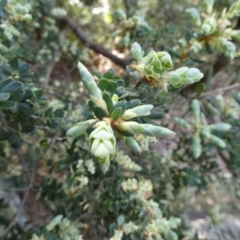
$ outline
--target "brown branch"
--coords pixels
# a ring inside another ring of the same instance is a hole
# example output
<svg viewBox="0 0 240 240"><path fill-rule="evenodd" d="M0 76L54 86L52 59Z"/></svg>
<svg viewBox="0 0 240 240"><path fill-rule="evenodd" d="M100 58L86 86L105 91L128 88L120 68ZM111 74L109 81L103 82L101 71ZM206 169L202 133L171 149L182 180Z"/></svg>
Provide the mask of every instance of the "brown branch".
<svg viewBox="0 0 240 240"><path fill-rule="evenodd" d="M87 47L95 52L100 54L108 58L116 64L120 66L125 69L126 67L132 60L131 58L124 58L126 59L120 58L110 52L111 51L107 49L101 45L96 43L89 39L85 33L82 29L75 21L68 17L65 17L60 19L67 23L67 25L71 28L73 32Z"/></svg>

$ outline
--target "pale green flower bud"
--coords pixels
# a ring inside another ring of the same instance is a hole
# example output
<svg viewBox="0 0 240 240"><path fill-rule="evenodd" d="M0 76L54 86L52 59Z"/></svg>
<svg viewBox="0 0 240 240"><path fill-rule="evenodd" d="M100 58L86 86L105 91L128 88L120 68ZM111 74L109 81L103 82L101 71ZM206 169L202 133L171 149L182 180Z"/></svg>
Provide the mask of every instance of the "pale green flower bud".
<svg viewBox="0 0 240 240"><path fill-rule="evenodd" d="M166 128L154 125L148 124L140 124L136 122L132 122L128 121L130 122L122 122L116 127L119 128L121 130L129 132L133 134L143 134L148 136L165 137L172 136L176 134L170 130Z"/></svg>
<svg viewBox="0 0 240 240"><path fill-rule="evenodd" d="M141 47L140 44L139 44L136 42L134 42L131 47L131 50L130 50L132 57L138 61L142 59L143 55L143 52Z"/></svg>
<svg viewBox="0 0 240 240"><path fill-rule="evenodd" d="M202 44L200 42L196 41L192 42L192 45L190 49L195 53L198 53L202 48Z"/></svg>
<svg viewBox="0 0 240 240"><path fill-rule="evenodd" d="M150 111L153 107L153 105L149 104L147 105L143 105L135 107L131 109L126 110L122 116L121 118L124 120L128 120L138 116L145 116L150 115Z"/></svg>
<svg viewBox="0 0 240 240"><path fill-rule="evenodd" d="M184 11L189 15L189 16L194 23L198 26L201 24L201 20L200 15L197 9L195 8L189 8Z"/></svg>
<svg viewBox="0 0 240 240"><path fill-rule="evenodd" d="M200 80L203 76L203 74L199 69L195 68L181 67L174 71L170 73L170 74L167 79L167 80L172 86L176 88L180 87L185 84L191 84Z"/></svg>
<svg viewBox="0 0 240 240"><path fill-rule="evenodd" d="M172 60L170 54L166 52L162 51L164 52L158 52L157 55L158 60L160 61L163 69L166 70L170 70L173 66Z"/></svg>
<svg viewBox="0 0 240 240"><path fill-rule="evenodd" d="M209 128L212 130L221 131L223 132L228 131L230 130L232 126L230 124L224 123L215 123L217 124L213 124L209 125Z"/></svg>
<svg viewBox="0 0 240 240"><path fill-rule="evenodd" d="M201 29L203 33L203 34L208 35L212 33L216 30L217 24L217 22L215 18L211 17L207 19L206 19L202 25Z"/></svg>
<svg viewBox="0 0 240 240"><path fill-rule="evenodd" d="M80 122L72 126L66 133L67 137L70 138L74 139L75 138L80 136L85 133L86 130L88 126L92 123L96 121L96 120L91 119L93 120L91 120Z"/></svg>
<svg viewBox="0 0 240 240"><path fill-rule="evenodd" d="M116 127L121 130L124 131L125 131L129 132L133 134L140 133L144 130L144 127L140 124L136 122L132 121L123 121L119 123Z"/></svg>
<svg viewBox="0 0 240 240"><path fill-rule="evenodd" d="M188 45L188 43L186 39L185 38L181 38L178 40L178 44L182 47L186 48Z"/></svg>
<svg viewBox="0 0 240 240"><path fill-rule="evenodd" d="M177 74L174 73L176 72L172 72L168 77L167 80L169 84L176 88L178 88L182 86L183 85L181 77Z"/></svg>
<svg viewBox="0 0 240 240"><path fill-rule="evenodd" d="M144 134L148 136L163 137L167 137L175 135L175 132L172 131L166 128L154 125L148 124L142 124L140 125L144 127L144 131L140 133L143 134Z"/></svg>
<svg viewBox="0 0 240 240"><path fill-rule="evenodd" d="M228 58L233 59L236 51L236 47L235 44L229 41L225 38L219 38L218 41L217 45L220 51L221 50Z"/></svg>
<svg viewBox="0 0 240 240"><path fill-rule="evenodd" d="M202 72L200 72L200 70L196 68L189 68L187 71L186 73L185 71L184 78L191 79L195 82L197 82L204 76Z"/></svg>
<svg viewBox="0 0 240 240"><path fill-rule="evenodd" d="M99 122L94 126L95 130L91 132L90 136L89 137L89 141L90 149L91 153L99 163L104 173L107 171L110 164L110 160L112 160L115 154L116 150L116 140L112 129L106 122L103 121Z"/></svg>

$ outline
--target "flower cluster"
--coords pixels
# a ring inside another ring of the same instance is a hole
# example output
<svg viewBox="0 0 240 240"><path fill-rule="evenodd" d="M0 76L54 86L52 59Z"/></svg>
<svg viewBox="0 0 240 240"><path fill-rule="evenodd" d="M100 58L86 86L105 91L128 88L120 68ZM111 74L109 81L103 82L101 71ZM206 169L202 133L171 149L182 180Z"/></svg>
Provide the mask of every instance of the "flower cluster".
<svg viewBox="0 0 240 240"><path fill-rule="evenodd" d="M128 170L136 171L140 171L142 169L139 165L132 161L130 157L128 155L124 155L123 151L120 151L116 153L116 159L117 163L125 169Z"/></svg>
<svg viewBox="0 0 240 240"><path fill-rule="evenodd" d="M126 222L123 215L118 217L118 229L115 229L114 234L111 240L122 240L125 236L130 234L138 239L139 234L144 234L146 239L178 239L176 234L174 230L178 227L182 220L172 217L168 219L164 217L162 213L158 203L151 199L150 199L153 187L152 182L148 180L140 181L133 178L122 182L121 186L124 192L126 192L131 195L130 199L139 203L140 205L136 204L134 205L139 206L134 209L138 214L138 219L145 218L145 224L139 224L138 220Z"/></svg>
<svg viewBox="0 0 240 240"><path fill-rule="evenodd" d="M149 116L154 106L150 104L144 105L140 105L140 100L136 99L129 101L119 101L118 95L109 93L112 89L116 90L117 86L116 82L103 78L99 83L99 88L93 77L83 64L79 63L78 66L79 71L82 78L82 81L90 96L89 106L93 114L93 118L85 121L80 122L70 128L66 133L69 141L72 142L75 138L80 136L85 133L89 134L89 145L91 153L100 165L101 168L104 173L109 169L110 161L114 158L116 151L116 137L118 137L124 141L127 146L140 153L142 150L138 143L134 138L134 134L141 134L152 137L166 137L174 135L175 133L168 129L163 127L146 123L140 123L137 121L138 117Z"/></svg>
<svg viewBox="0 0 240 240"><path fill-rule="evenodd" d="M198 69L194 68L182 67L173 71L169 71L173 68L173 63L170 54L164 51L160 52L150 51L147 56L143 57L143 52L140 45L136 41L131 48L131 53L133 58L137 60L137 64L131 64L127 69L130 75L154 87L158 87L161 86L166 92L169 84L177 89L183 85L191 84L199 81L203 77L203 73L201 73Z"/></svg>
<svg viewBox="0 0 240 240"><path fill-rule="evenodd" d="M231 28L231 18L235 17L240 15L240 1L234 2L227 12L226 9L223 10L221 16L217 17L213 10L214 1L207 1L207 0L203 3L205 3L206 13L202 14L203 18L201 18L199 13L196 8L190 8L186 9L186 13L187 13L198 28L200 32L194 34L194 38L192 38L190 42L191 46L191 50L196 53L201 50L203 46L207 45L212 47L221 52L230 59L234 59L236 52L236 48L235 44L231 41L232 39L239 40L240 32L239 30L235 30Z"/></svg>
<svg viewBox="0 0 240 240"><path fill-rule="evenodd" d="M213 132L216 131L220 132L224 132L228 131L231 127L231 125L226 123L222 123L210 124L209 126L203 113L201 113L199 101L195 99L195 100L192 101L191 106L192 112L194 116L194 121L190 122L187 121L183 119L175 117L175 122L179 125L185 128L189 131L195 132L194 133L192 147L193 155L196 159L200 157L202 151L201 142L204 138L208 140L212 143L221 148L225 148L226 147L226 143L220 138L216 136Z"/></svg>

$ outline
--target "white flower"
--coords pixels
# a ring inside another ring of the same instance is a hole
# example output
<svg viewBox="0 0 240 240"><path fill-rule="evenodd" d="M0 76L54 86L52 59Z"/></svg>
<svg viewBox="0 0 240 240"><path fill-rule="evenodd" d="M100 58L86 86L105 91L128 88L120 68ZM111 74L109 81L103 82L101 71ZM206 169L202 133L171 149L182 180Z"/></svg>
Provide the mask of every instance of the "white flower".
<svg viewBox="0 0 240 240"><path fill-rule="evenodd" d="M102 167L102 171L105 173L107 170L109 166L110 162L113 158L115 154L116 148L116 140L112 129L106 122L102 121L100 122L99 122L95 125L96 129L91 133L89 137L89 141L90 149L92 154Z"/></svg>
<svg viewBox="0 0 240 240"><path fill-rule="evenodd" d="M110 240L121 240L123 236L123 232L119 230L115 230L114 232L114 236L109 239Z"/></svg>

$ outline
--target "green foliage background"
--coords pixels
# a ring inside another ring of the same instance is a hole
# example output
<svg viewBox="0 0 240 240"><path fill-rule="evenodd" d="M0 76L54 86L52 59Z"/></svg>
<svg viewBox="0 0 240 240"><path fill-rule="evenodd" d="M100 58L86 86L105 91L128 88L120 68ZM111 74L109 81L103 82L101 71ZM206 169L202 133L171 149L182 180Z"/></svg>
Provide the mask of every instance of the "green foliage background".
<svg viewBox="0 0 240 240"><path fill-rule="evenodd" d="M217 0L213 6L213 17L218 20L223 18L221 14L225 7L227 12L234 3L233 16L228 18L231 23L222 23L220 34L216 28L209 34L203 34L202 24L212 13L206 14L213 1L177 1L107 0L103 1L79 0L59 1L49 0L1 0L0 5L0 172L0 239L64 240L123 239L165 239L210 239L239 239L240 230L225 229L224 220L231 214L239 214L240 126L240 82L239 53L240 1ZM135 139L143 150L141 154L135 152L118 140L116 155L105 175L91 154L88 144L88 135L79 136L71 142L67 141L66 133L74 124L91 118L92 113L87 103L89 96L81 80L77 67L77 61L82 62L93 75L97 83L104 77L110 81L120 79L124 82L123 97L127 101L138 98L145 104L151 104L155 107L150 116L161 126L176 132L176 136L167 139L136 135ZM148 84L143 76L139 79L127 65L139 64L129 52L134 41L140 44L145 56L152 50L157 52L166 51L172 56L173 71L183 66L200 69L205 75L200 81L187 85L177 86L164 80L168 90L167 94L162 84L156 88ZM208 232L197 231L192 225L192 215L205 212L204 217L208 227ZM187 14L186 9L195 7L199 12L203 22L198 26Z"/></svg>

